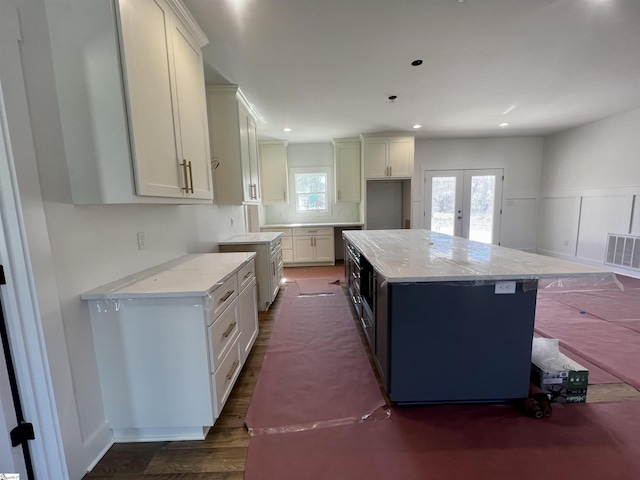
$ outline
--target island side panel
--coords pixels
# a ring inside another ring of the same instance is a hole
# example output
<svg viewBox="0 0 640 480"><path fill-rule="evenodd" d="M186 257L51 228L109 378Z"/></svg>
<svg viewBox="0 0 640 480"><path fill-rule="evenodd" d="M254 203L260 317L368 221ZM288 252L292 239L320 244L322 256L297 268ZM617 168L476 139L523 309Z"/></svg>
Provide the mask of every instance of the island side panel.
<svg viewBox="0 0 640 480"><path fill-rule="evenodd" d="M537 288L537 282L529 282L525 292L522 282L517 282L516 294L495 294L495 285L491 283L478 285L468 281L453 284L437 283L389 284L389 364L388 393L393 403L436 403L500 401L528 397L531 355Z"/></svg>

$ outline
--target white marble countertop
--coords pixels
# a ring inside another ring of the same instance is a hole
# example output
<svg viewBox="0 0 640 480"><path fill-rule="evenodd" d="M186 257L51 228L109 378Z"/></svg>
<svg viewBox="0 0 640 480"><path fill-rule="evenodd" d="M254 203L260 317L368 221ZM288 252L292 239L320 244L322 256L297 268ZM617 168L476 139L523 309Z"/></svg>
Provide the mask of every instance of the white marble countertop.
<svg viewBox="0 0 640 480"><path fill-rule="evenodd" d="M264 224L261 228L275 229L276 228L286 228L309 227L350 227L359 226L361 227L365 224L362 222L321 222L317 223L300 223L278 224Z"/></svg>
<svg viewBox="0 0 640 480"><path fill-rule="evenodd" d="M282 232L253 232L251 233L241 234L230 238L226 240L218 243L222 245L255 244L262 243L268 244L282 236Z"/></svg>
<svg viewBox="0 0 640 480"><path fill-rule="evenodd" d="M409 230L379 230L347 231L343 232L344 238L354 244L380 274L390 283L470 281L532 280L546 278L567 278L593 276L600 280L610 278L615 281L615 275L610 271L555 258L482 243L420 229Z"/></svg>
<svg viewBox="0 0 640 480"><path fill-rule="evenodd" d="M160 297L180 297L203 296L209 295L243 265L250 261L256 254L253 252L189 254L91 290L80 295L82 300L109 300Z"/></svg>

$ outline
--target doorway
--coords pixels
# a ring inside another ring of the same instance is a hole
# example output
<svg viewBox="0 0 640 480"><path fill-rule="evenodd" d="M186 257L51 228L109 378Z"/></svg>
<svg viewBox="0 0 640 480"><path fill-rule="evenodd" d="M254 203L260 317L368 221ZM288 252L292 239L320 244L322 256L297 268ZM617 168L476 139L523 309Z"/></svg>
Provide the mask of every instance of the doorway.
<svg viewBox="0 0 640 480"><path fill-rule="evenodd" d="M504 178L502 169L485 169L483 170L468 170L424 171L424 195L423 228L484 243L500 244L500 225L502 194L502 187Z"/></svg>

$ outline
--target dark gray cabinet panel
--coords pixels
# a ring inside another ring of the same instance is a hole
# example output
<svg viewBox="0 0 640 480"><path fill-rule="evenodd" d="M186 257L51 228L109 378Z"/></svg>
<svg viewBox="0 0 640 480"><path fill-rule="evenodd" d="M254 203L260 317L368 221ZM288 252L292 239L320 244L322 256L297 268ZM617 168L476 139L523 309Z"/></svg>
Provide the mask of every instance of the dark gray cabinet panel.
<svg viewBox="0 0 640 480"><path fill-rule="evenodd" d="M530 286L524 292L522 283L517 283L516 294L495 294L495 285L459 282L451 284L426 283L389 285L388 312L389 319L387 344L389 349L389 377L387 381L388 394L394 403L459 402L498 401L528 396L531 347L533 332L537 289Z"/></svg>

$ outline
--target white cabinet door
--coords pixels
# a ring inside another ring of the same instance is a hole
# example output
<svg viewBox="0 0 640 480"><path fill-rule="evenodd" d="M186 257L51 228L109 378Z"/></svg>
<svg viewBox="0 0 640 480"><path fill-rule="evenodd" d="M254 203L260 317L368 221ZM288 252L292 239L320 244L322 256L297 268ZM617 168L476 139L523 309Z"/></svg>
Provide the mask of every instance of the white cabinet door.
<svg viewBox="0 0 640 480"><path fill-rule="evenodd" d="M243 200L246 202L253 200L252 189L252 181L250 168L249 143L249 113L239 104L238 109L240 152L240 157L239 159L241 167L242 183L242 192Z"/></svg>
<svg viewBox="0 0 640 480"><path fill-rule="evenodd" d="M260 157L260 171L262 182L262 202L266 205L288 204L288 181L287 158L287 142L281 141L265 141L259 143Z"/></svg>
<svg viewBox="0 0 640 480"><path fill-rule="evenodd" d="M172 63L173 54L172 35L172 18L169 6L162 0L120 2L120 12L124 68L131 140L136 183L137 195L184 197L184 180L178 158L178 144L173 113L177 108L177 100L172 85L174 81Z"/></svg>
<svg viewBox="0 0 640 480"><path fill-rule="evenodd" d="M258 163L257 130L255 117L246 100L237 85L206 86L209 121L209 132L212 155L217 163L214 175L216 202L220 204L260 204L261 194Z"/></svg>
<svg viewBox="0 0 640 480"><path fill-rule="evenodd" d="M358 139L354 141L334 141L334 160L335 182L335 198L336 202L350 202L359 203L361 200L361 168L360 143Z"/></svg>
<svg viewBox="0 0 640 480"><path fill-rule="evenodd" d="M314 250L314 261L335 261L334 246L334 235L327 235L325 236L317 236L313 237Z"/></svg>
<svg viewBox="0 0 640 480"><path fill-rule="evenodd" d="M258 330L257 295L257 289L255 280L252 281L240 294L238 298L238 320L240 324L240 336L239 341L242 365L244 364L258 335Z"/></svg>
<svg viewBox="0 0 640 480"><path fill-rule="evenodd" d="M249 157L248 161L249 167L249 176L251 184L251 196L248 201L252 200L253 202L260 203L262 196L262 190L261 186L258 149L257 129L256 124L252 117L247 117L247 129L249 149L248 152Z"/></svg>
<svg viewBox="0 0 640 480"><path fill-rule="evenodd" d="M213 199L212 179L209 155L209 146L203 63L202 52L196 42L180 23L174 21L173 28L173 42L176 90L178 107L178 129L180 140L181 162L188 162L187 175L188 173L187 192L190 197L206 199Z"/></svg>
<svg viewBox="0 0 640 480"><path fill-rule="evenodd" d="M293 260L298 263L305 262L310 262L315 261L315 256L313 244L313 236L293 236Z"/></svg>
<svg viewBox="0 0 640 480"><path fill-rule="evenodd" d="M395 178L410 178L413 176L414 154L414 143L412 138L389 139L389 176Z"/></svg>
<svg viewBox="0 0 640 480"><path fill-rule="evenodd" d="M407 179L412 178L414 165L414 137L398 137L382 138L372 137L363 139L365 179L370 180L396 178L403 178Z"/></svg>
<svg viewBox="0 0 640 480"><path fill-rule="evenodd" d="M387 174L388 143L386 139L365 139L363 149L364 147L364 157L365 179L381 179L386 178Z"/></svg>

